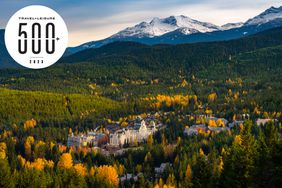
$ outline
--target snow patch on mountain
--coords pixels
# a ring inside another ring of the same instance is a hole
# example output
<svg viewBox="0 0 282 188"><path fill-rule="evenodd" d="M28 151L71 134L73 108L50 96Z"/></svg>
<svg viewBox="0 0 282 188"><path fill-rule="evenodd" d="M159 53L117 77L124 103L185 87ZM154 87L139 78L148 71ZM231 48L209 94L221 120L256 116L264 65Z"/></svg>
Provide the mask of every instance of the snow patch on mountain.
<svg viewBox="0 0 282 188"><path fill-rule="evenodd" d="M154 37L163 35L170 32L178 30L183 31L183 34L189 34L197 32L210 32L215 31L220 29L220 27L210 23L198 21L182 15L180 16L172 16L165 18L162 19L158 18L154 18L151 22L147 23L148 22L143 22L132 27L129 27L123 30L112 36L112 38L139 37L137 38L150 37Z"/></svg>
<svg viewBox="0 0 282 188"><path fill-rule="evenodd" d="M248 20L245 24L246 26L253 25L259 25L278 19L282 19L282 6L277 8L273 7L270 8L265 11L257 16L253 18Z"/></svg>

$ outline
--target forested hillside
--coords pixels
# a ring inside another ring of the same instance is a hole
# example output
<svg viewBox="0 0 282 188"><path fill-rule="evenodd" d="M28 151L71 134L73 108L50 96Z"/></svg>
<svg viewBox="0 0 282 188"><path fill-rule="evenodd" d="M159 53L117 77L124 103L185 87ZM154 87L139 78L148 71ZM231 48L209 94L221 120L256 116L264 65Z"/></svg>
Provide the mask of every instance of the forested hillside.
<svg viewBox="0 0 282 188"><path fill-rule="evenodd" d="M153 187L157 188L182 187L275 187L281 186L282 168L281 160L282 152L281 132L282 110L282 27L233 41L192 44L148 46L136 43L116 42L97 49L86 50L62 59L58 64L44 70L10 69L0 69L0 187ZM150 121L156 119L165 127L141 142L136 141L111 148L107 142L110 138L109 129L114 125L119 127L119 131L125 131L133 121L148 116ZM75 135L82 140L85 133L98 127L97 134L107 135L96 147L89 145L69 146L68 138ZM196 134L185 134L196 125ZM168 164L161 172L161 164Z"/></svg>
<svg viewBox="0 0 282 188"><path fill-rule="evenodd" d="M97 61L98 64L107 64L111 65L122 64L117 62L110 62L117 59L129 58L133 63L146 68L154 68L158 69L161 65L166 66L173 67L177 65L187 69L188 71L199 66L205 66L220 62L226 59L231 55L271 46L282 45L282 36L281 38L282 27L270 30L251 36L240 39L221 42L199 43L194 44L172 45L165 45L149 46L137 43L129 42L115 42L97 49L91 49L80 52L62 59L62 62L70 63L74 62Z"/></svg>
<svg viewBox="0 0 282 188"><path fill-rule="evenodd" d="M93 96L90 95L74 94L65 95L63 94L52 93L29 91L9 90L9 89L0 88L0 101L1 105L0 110L0 124L9 125L12 123L24 123L24 121L30 118L34 118L38 121L44 125L49 125L49 122L52 126L55 121L60 125L67 126L78 122L79 121L83 121L86 116L91 113L97 114L101 117L101 113L105 116L112 113L118 115L114 112L123 112L122 107L120 103L103 97Z"/></svg>

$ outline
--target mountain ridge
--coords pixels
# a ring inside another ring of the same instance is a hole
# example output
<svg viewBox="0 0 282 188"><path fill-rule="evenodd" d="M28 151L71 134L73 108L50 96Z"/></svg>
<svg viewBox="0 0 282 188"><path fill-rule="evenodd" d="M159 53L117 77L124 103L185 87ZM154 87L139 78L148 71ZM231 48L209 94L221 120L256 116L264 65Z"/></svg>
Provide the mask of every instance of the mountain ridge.
<svg viewBox="0 0 282 188"><path fill-rule="evenodd" d="M167 33L174 31L178 29L183 28L187 30L192 30L194 32L209 32L214 31L219 29L220 27L210 23L206 22L202 22L183 15L179 15L181 16L170 16L166 18L158 18L156 17L152 19L153 20L148 23L149 22L142 22L132 27L129 27L111 36L111 38L138 37L153 37L160 36Z"/></svg>
<svg viewBox="0 0 282 188"><path fill-rule="evenodd" d="M74 53L89 48L97 48L109 43L116 41L133 41L152 45L160 43L172 44L183 43L208 42L212 41L236 39L244 36L254 34L261 31L282 26L282 6L277 8L271 7L260 14L248 20L244 23L241 22L237 23L228 23L221 26L218 26L211 23L199 21L183 15L177 16L170 16L166 18L154 18L149 22L142 22L131 27L126 28L109 37L102 40L88 42L78 46L68 48L69 53Z"/></svg>

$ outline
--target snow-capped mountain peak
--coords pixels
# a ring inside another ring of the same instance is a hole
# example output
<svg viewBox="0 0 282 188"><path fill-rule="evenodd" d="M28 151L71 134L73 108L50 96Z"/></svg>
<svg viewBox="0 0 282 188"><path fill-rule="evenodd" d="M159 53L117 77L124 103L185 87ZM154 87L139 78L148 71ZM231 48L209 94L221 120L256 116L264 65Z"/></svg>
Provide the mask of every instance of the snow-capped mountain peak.
<svg viewBox="0 0 282 188"><path fill-rule="evenodd" d="M248 20L245 24L246 25L258 25L262 24L278 19L282 19L282 5L281 7L275 8L276 7L271 7L268 9L264 11L264 12L253 18Z"/></svg>
<svg viewBox="0 0 282 188"><path fill-rule="evenodd" d="M202 33L215 31L220 29L220 27L210 23L198 21L182 15L178 16L172 16L165 18L153 18L149 23L147 22L142 22L132 27L129 27L123 30L112 36L113 37L117 38L134 37L142 38L143 37L154 37L163 35L170 32L175 31L179 29L184 32L182 33L184 34L188 34L198 32L202 32Z"/></svg>

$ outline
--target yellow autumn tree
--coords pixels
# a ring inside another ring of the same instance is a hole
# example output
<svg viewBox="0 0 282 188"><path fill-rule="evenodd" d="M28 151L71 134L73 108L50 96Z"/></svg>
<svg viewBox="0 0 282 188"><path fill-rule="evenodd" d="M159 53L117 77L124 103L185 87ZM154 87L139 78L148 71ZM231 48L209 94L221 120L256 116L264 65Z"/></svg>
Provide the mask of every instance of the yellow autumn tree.
<svg viewBox="0 0 282 188"><path fill-rule="evenodd" d="M225 125L224 121L220 118L216 121L217 126L222 127L226 126Z"/></svg>
<svg viewBox="0 0 282 188"><path fill-rule="evenodd" d="M188 164L186 170L185 175L185 177L190 183L192 179L192 170L190 164Z"/></svg>
<svg viewBox="0 0 282 188"><path fill-rule="evenodd" d="M157 183L156 185L155 183L154 188L160 188L160 187Z"/></svg>
<svg viewBox="0 0 282 188"><path fill-rule="evenodd" d="M63 153L60 158L59 162L58 162L57 166L62 169L68 169L72 168L73 164L73 160L71 154L69 153Z"/></svg>
<svg viewBox="0 0 282 188"><path fill-rule="evenodd" d="M211 110L213 109L206 108L205 113L211 115L213 111Z"/></svg>
<svg viewBox="0 0 282 188"><path fill-rule="evenodd" d="M223 172L224 166L224 164L223 159L220 155L219 164L219 172L221 175L222 170Z"/></svg>
<svg viewBox="0 0 282 188"><path fill-rule="evenodd" d="M181 83L180 86L183 87L184 87L188 86L188 82L184 79Z"/></svg>
<svg viewBox="0 0 282 188"><path fill-rule="evenodd" d="M160 188L164 187L163 186L163 179L161 177L159 180L158 186L159 184Z"/></svg>
<svg viewBox="0 0 282 188"><path fill-rule="evenodd" d="M201 156L205 156L204 152L201 147L199 150L199 155Z"/></svg>
<svg viewBox="0 0 282 188"><path fill-rule="evenodd" d="M36 120L32 119L31 120L27 120L24 124L24 129L26 130L30 128L34 128L37 124Z"/></svg>
<svg viewBox="0 0 282 188"><path fill-rule="evenodd" d="M45 163L45 167L51 168L51 170L54 166L54 162L52 160L48 160L48 162L46 159Z"/></svg>
<svg viewBox="0 0 282 188"><path fill-rule="evenodd" d="M226 151L223 146L221 150L221 155L225 155L226 153Z"/></svg>
<svg viewBox="0 0 282 188"><path fill-rule="evenodd" d="M30 169L33 168L37 170L43 170L45 166L45 163L44 159L40 158L37 158L35 161L30 163L31 162L27 162L26 164L26 168Z"/></svg>
<svg viewBox="0 0 282 188"><path fill-rule="evenodd" d="M118 187L119 182L118 175L117 171L116 170L113 166L107 165L102 165L104 166L100 166L95 170L97 178L99 178L101 180L106 181L110 184L115 187Z"/></svg>
<svg viewBox="0 0 282 188"><path fill-rule="evenodd" d="M214 102L216 100L217 96L218 95L214 92L208 95L208 102Z"/></svg>
<svg viewBox="0 0 282 188"><path fill-rule="evenodd" d="M52 151L54 146L57 145L51 141L49 145L50 149L50 151Z"/></svg>
<svg viewBox="0 0 282 188"><path fill-rule="evenodd" d="M27 161L19 155L18 158L18 160L22 167L24 167L28 169L33 169L41 171L44 170L45 167L52 168L54 167L54 162L51 160L47 160L44 158L39 158L35 159L35 161L33 162Z"/></svg>
<svg viewBox="0 0 282 188"><path fill-rule="evenodd" d="M10 131L4 130L2 135L0 135L0 138L3 138L4 139L12 136L13 133ZM16 127L12 129L18 129ZM13 128L13 125L12 126Z"/></svg>
<svg viewBox="0 0 282 188"><path fill-rule="evenodd" d="M208 122L208 126L213 127L217 127L216 121L215 120L211 120L211 118Z"/></svg>
<svg viewBox="0 0 282 188"><path fill-rule="evenodd" d="M235 101L238 100L238 99L240 95L239 91L238 93L237 91L234 95L234 99Z"/></svg>
<svg viewBox="0 0 282 188"><path fill-rule="evenodd" d="M25 158L24 158L20 155L18 155L17 158L19 162L19 163L23 169L24 165L25 167L26 162Z"/></svg>
<svg viewBox="0 0 282 188"><path fill-rule="evenodd" d="M231 89L228 90L228 95L231 96L232 96L233 93Z"/></svg>
<svg viewBox="0 0 282 188"><path fill-rule="evenodd" d="M166 184L162 187L165 188L175 188L175 186L173 185L166 185Z"/></svg>
<svg viewBox="0 0 282 188"><path fill-rule="evenodd" d="M74 167L73 167L76 172L77 173L81 176L83 176L83 177L87 175L87 170L85 166L83 164L79 163L80 164L75 164Z"/></svg>
<svg viewBox="0 0 282 188"><path fill-rule="evenodd" d="M5 142L1 142L0 145L0 159L6 159L6 157L7 147Z"/></svg>
<svg viewBox="0 0 282 188"><path fill-rule="evenodd" d="M234 141L235 143L240 145L242 143L242 139L240 135L236 135Z"/></svg>
<svg viewBox="0 0 282 188"><path fill-rule="evenodd" d="M26 138L26 142L31 143L29 144L33 144L35 141L35 140L33 136L29 136Z"/></svg>
<svg viewBox="0 0 282 188"><path fill-rule="evenodd" d="M196 99L197 101L197 97L196 96L192 96L186 95L187 96L179 95L170 96L166 95L160 95L160 94L155 97L148 97L143 99L146 101L152 101L153 103L152 107L153 105L156 108L160 108L164 106L165 105L167 107L180 106L182 108L187 107L189 103L189 99Z"/></svg>

